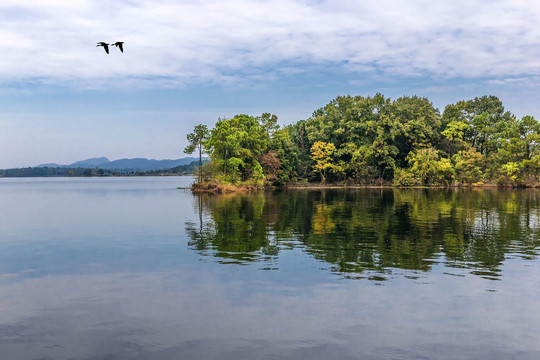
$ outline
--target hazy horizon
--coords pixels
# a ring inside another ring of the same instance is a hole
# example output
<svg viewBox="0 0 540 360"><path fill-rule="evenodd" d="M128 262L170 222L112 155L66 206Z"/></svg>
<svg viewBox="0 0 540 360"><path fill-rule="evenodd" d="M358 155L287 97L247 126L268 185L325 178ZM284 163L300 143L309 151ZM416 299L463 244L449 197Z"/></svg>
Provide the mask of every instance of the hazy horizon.
<svg viewBox="0 0 540 360"><path fill-rule="evenodd" d="M32 165L26 166L16 167L14 168L36 167L45 166L58 165L62 167L70 166L75 164L98 159L106 159L102 164L126 160L134 160L141 159L151 161L170 161L186 159L198 159L198 157L191 154L183 154L185 155L175 158L167 158L159 159L142 157L118 158L111 158L107 156L89 157L83 158L73 161L67 163L52 161ZM207 156L203 154L203 158L207 158ZM7 167L3 169L8 169Z"/></svg>

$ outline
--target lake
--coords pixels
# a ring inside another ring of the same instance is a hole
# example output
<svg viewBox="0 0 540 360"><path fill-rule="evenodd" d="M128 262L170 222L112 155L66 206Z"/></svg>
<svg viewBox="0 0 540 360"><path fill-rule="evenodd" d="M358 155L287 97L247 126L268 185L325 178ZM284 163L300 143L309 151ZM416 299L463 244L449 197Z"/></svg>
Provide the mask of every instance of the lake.
<svg viewBox="0 0 540 360"><path fill-rule="evenodd" d="M540 359L540 190L394 189L283 191L230 195L195 195L177 188L190 185L190 177L118 177L110 178L1 178L0 186L0 359Z"/></svg>

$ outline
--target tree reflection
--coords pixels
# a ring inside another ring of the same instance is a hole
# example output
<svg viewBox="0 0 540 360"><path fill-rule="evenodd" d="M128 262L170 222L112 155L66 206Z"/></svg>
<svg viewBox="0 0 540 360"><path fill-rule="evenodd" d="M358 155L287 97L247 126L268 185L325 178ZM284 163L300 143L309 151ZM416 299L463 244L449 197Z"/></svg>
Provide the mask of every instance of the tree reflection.
<svg viewBox="0 0 540 360"><path fill-rule="evenodd" d="M265 197L263 193L256 195L228 195L214 196L206 194L196 196L196 207L199 214L199 224L188 222L185 227L191 240L189 244L194 249L204 252L213 251L214 255L230 262L242 263L248 261L254 261L265 256L275 256L279 252L276 243L272 243L268 235L268 218L264 216L263 211L267 207Z"/></svg>
<svg viewBox="0 0 540 360"><path fill-rule="evenodd" d="M444 262L447 266L468 269L473 273L492 279L498 278L502 263L510 256L520 256L528 259L536 257L539 243L540 219L540 192L533 190L514 191L494 190L377 189L356 191L341 190L262 192L254 194L214 195L194 195L194 205L199 215L199 223L188 222L186 226L190 239L190 246L203 254L214 256L225 262L244 263L274 259L285 249L300 247L315 258L330 264L334 271L345 274L361 274L367 271L384 274L395 269L430 271L434 263Z"/></svg>

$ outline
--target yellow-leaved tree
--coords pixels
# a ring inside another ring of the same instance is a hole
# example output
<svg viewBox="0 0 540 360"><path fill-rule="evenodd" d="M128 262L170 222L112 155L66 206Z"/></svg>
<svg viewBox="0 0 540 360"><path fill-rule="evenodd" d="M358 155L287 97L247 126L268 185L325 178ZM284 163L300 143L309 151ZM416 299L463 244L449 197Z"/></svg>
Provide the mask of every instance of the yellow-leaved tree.
<svg viewBox="0 0 540 360"><path fill-rule="evenodd" d="M336 166L332 162L332 155L336 150L336 149L333 143L328 143L320 141L316 141L311 148L311 158L316 162L314 171L320 173L323 184L326 182L327 173L328 169L332 169Z"/></svg>

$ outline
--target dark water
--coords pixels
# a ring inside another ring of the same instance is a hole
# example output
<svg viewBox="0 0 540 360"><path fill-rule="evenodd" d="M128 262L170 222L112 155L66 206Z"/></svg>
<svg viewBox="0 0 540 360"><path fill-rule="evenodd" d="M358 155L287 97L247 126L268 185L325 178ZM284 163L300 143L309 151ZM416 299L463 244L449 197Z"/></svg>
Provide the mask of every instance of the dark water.
<svg viewBox="0 0 540 360"><path fill-rule="evenodd" d="M179 177L146 178L0 179L0 359L540 359L540 190L428 190L296 191L227 196L196 196L175 187L189 184L192 179Z"/></svg>

